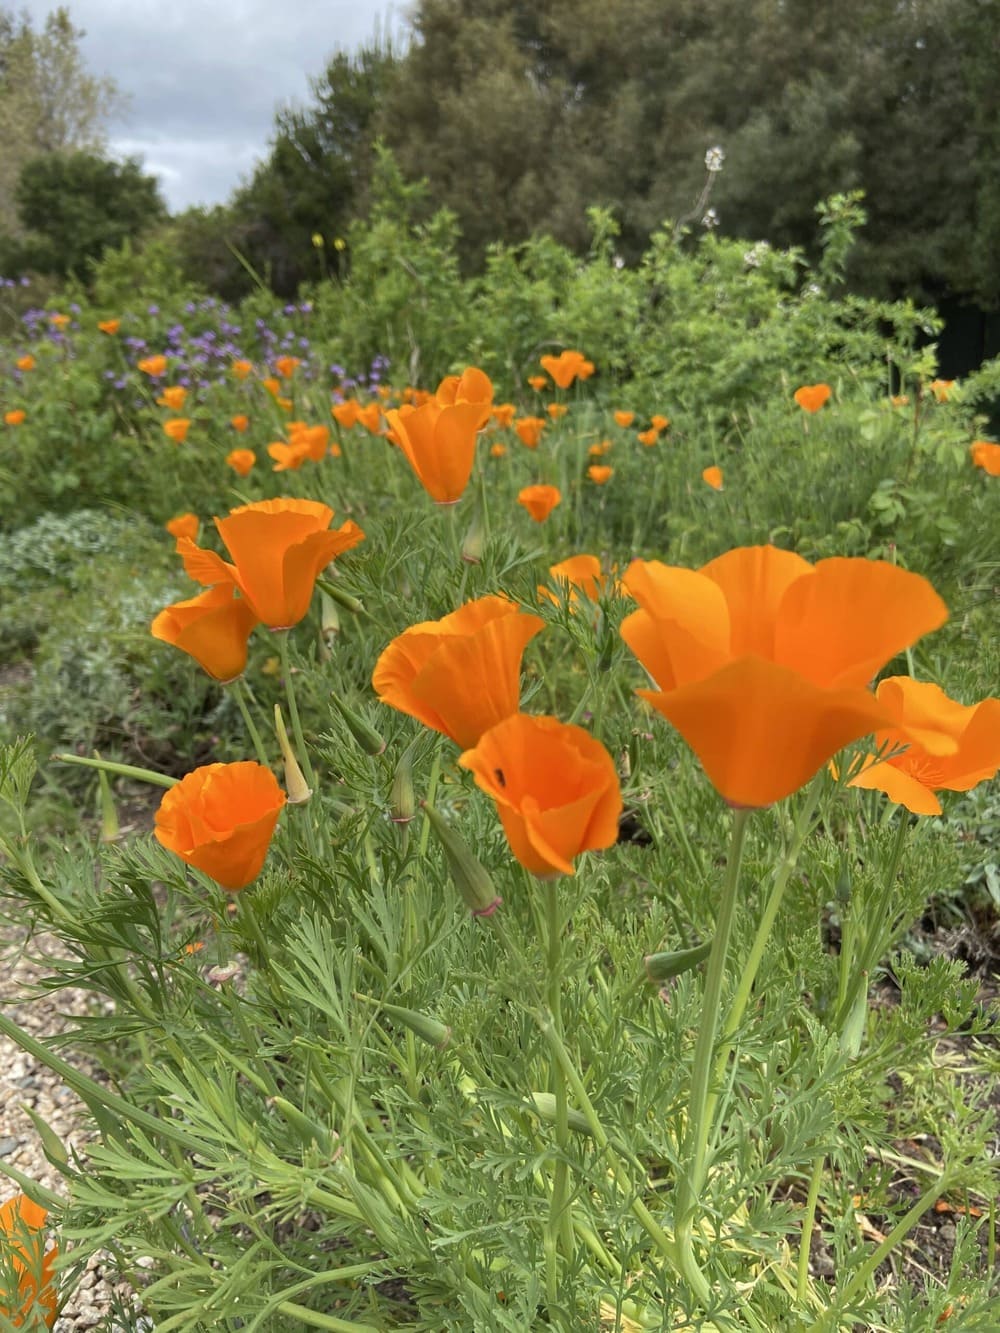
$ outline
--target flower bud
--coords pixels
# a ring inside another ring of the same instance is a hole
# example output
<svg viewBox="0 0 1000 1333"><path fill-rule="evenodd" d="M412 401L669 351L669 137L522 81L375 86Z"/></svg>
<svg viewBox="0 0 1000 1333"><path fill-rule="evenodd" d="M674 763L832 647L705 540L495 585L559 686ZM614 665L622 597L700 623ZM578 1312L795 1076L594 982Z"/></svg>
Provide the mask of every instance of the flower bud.
<svg viewBox="0 0 1000 1333"><path fill-rule="evenodd" d="M712 941L707 941L701 945L685 950L654 953L644 957L644 964L647 976L651 981L660 982L676 977L694 968L707 959L712 947Z"/></svg>
<svg viewBox="0 0 1000 1333"><path fill-rule="evenodd" d="M488 917L503 903L496 891L490 875L470 850L465 842L434 807L423 801L422 807L443 847L453 881L460 895L474 916Z"/></svg>
<svg viewBox="0 0 1000 1333"><path fill-rule="evenodd" d="M285 787L289 804L306 804L312 796L312 790L308 785L292 748L286 731L280 706L276 704L274 708L275 727L284 763Z"/></svg>
<svg viewBox="0 0 1000 1333"><path fill-rule="evenodd" d="M386 743L383 737L362 717L347 706L335 693L331 692L331 699L360 748L373 757L380 755L386 750Z"/></svg>
<svg viewBox="0 0 1000 1333"><path fill-rule="evenodd" d="M461 560L468 564L477 564L481 562L485 541L485 531L481 516L476 514L463 540L461 548Z"/></svg>
<svg viewBox="0 0 1000 1333"><path fill-rule="evenodd" d="M408 824L415 816L417 807L412 776L412 752L414 747L412 743L403 753L398 763L393 777L390 800L391 821L398 824Z"/></svg>

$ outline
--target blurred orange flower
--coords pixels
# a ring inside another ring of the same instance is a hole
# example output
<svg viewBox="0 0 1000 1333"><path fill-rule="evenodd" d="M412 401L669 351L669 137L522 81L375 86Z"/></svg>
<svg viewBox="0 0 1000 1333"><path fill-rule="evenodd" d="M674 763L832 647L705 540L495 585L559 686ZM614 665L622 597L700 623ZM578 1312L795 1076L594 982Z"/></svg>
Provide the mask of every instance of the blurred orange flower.
<svg viewBox="0 0 1000 1333"><path fill-rule="evenodd" d="M516 432L522 443L529 449L536 449L543 431L547 424L543 418L537 417L522 417L516 419L513 424Z"/></svg>
<svg viewBox="0 0 1000 1333"><path fill-rule="evenodd" d="M59 331L63 331L68 326L71 321L70 315L59 313L54 313L49 316L49 323Z"/></svg>
<svg viewBox="0 0 1000 1333"><path fill-rule="evenodd" d="M163 430L166 435L177 444L184 443L191 425L191 419L177 417L169 419L163 423Z"/></svg>
<svg viewBox="0 0 1000 1333"><path fill-rule="evenodd" d="M717 491L722 491L723 487L723 473L721 468L715 465L704 468L701 474L703 480L709 486Z"/></svg>
<svg viewBox="0 0 1000 1333"><path fill-rule="evenodd" d="M17 1281L17 1291L8 1293L17 1303L17 1308L0 1303L0 1317L16 1328L25 1327L27 1319L33 1313L42 1317L47 1328L53 1329L58 1311L58 1295L54 1280L54 1265L59 1253L56 1247L46 1251L44 1231L48 1212L22 1193L16 1195L0 1206L0 1258Z"/></svg>
<svg viewBox="0 0 1000 1333"><path fill-rule="evenodd" d="M323 425L316 425L310 426L304 423L289 423L290 442L294 445L304 447L307 456L313 461L319 462L326 456L330 437L329 428Z"/></svg>
<svg viewBox="0 0 1000 1333"><path fill-rule="evenodd" d="M178 411L183 407L187 394L187 389L182 386L170 386L163 389L160 397L156 400L158 405L167 407L174 411Z"/></svg>
<svg viewBox="0 0 1000 1333"><path fill-rule="evenodd" d="M612 441L608 439L605 439L588 447L588 457L598 458L602 457L611 450L613 446Z"/></svg>
<svg viewBox="0 0 1000 1333"><path fill-rule="evenodd" d="M340 426L345 429L351 429L358 421L361 408L356 399L348 399L343 402L332 404L331 409L331 414Z"/></svg>
<svg viewBox="0 0 1000 1333"><path fill-rule="evenodd" d="M549 569L550 580L567 587L570 603L576 602L580 591L593 602L598 600L606 584L606 578L602 571L600 560L595 555L581 554L552 565ZM539 585L538 590L541 595L558 604L559 597L544 585Z"/></svg>
<svg viewBox="0 0 1000 1333"><path fill-rule="evenodd" d="M438 398L433 398L418 408L407 405L387 411L386 418L394 439L405 455L418 479L432 499L440 505L458 502L466 488L473 468L478 430L483 419L483 404L469 400L443 406Z"/></svg>
<svg viewBox="0 0 1000 1333"><path fill-rule="evenodd" d="M259 621L246 601L236 595L232 585L219 584L192 598L171 605L159 612L152 622L151 631L153 637L171 644L195 659L210 676L223 682L228 682L240 676L246 668L249 636Z"/></svg>
<svg viewBox="0 0 1000 1333"><path fill-rule="evenodd" d="M711 782L730 804L751 807L767 806L797 790L843 746L887 723L886 710L865 687L890 658L948 618L944 603L925 579L889 563L847 558L824 559L814 567L792 552L761 546L734 549L695 571L638 560L629 567L623 585L642 608L624 619L620 633L659 688L638 692L677 728L697 754Z"/></svg>
<svg viewBox="0 0 1000 1333"><path fill-rule="evenodd" d="M240 476L245 478L255 465L257 460L253 450L246 448L239 448L229 452L226 457L226 463Z"/></svg>
<svg viewBox="0 0 1000 1333"><path fill-rule="evenodd" d="M554 421L566 415L569 409L567 405L554 402L547 405L546 410L550 418Z"/></svg>
<svg viewBox="0 0 1000 1333"><path fill-rule="evenodd" d="M279 376L284 379L290 379L301 362L299 358L288 355L284 355L277 358L274 363L274 368Z"/></svg>
<svg viewBox="0 0 1000 1333"><path fill-rule="evenodd" d="M794 399L801 409L810 414L818 412L831 396L832 391L829 385L822 383L801 386L794 393Z"/></svg>
<svg viewBox="0 0 1000 1333"><path fill-rule="evenodd" d="M621 410L617 410L612 414L617 425L622 428L626 428L632 424L635 418L635 414L633 411Z"/></svg>
<svg viewBox="0 0 1000 1333"><path fill-rule="evenodd" d="M555 719L515 713L486 731L457 761L472 773L477 785L493 799L514 857L534 875L574 874L573 859L585 851L605 849L616 843L622 800L615 763L603 745L582 728Z"/></svg>
<svg viewBox="0 0 1000 1333"><path fill-rule="evenodd" d="M232 373L236 379L242 381L249 377L253 371L253 366L252 362L246 359L238 359L233 361L231 368Z"/></svg>
<svg viewBox="0 0 1000 1333"><path fill-rule="evenodd" d="M980 782L994 777L1000 764L1000 699L992 698L967 707L951 699L937 685L904 677L890 677L879 683L875 695L892 720L890 726L876 732L875 743L881 752L890 749L890 757L881 761L871 754L847 784L851 786L880 790L914 814L941 814L941 805L934 792L940 790L968 791ZM901 746L907 746L900 754L891 752Z"/></svg>
<svg viewBox="0 0 1000 1333"><path fill-rule="evenodd" d="M185 512L174 517L164 525L167 532L176 539L184 537L195 539L200 525L197 515L190 512Z"/></svg>
<svg viewBox="0 0 1000 1333"><path fill-rule="evenodd" d="M167 356L160 354L150 356L140 359L137 363L138 370L152 378L160 378L165 374L167 367Z"/></svg>
<svg viewBox="0 0 1000 1333"><path fill-rule="evenodd" d="M655 414L650 417L651 427L659 432L665 431L670 426L670 421L668 417L660 414Z"/></svg>
<svg viewBox="0 0 1000 1333"><path fill-rule="evenodd" d="M226 518L215 518L216 527L234 562L229 564L216 553L199 547L186 538L177 543L188 575L202 585L225 584L235 586L262 623L272 630L291 627L307 614L317 576L334 557L354 547L365 538L360 528L349 519L337 530L328 530L334 511L320 502L302 499L278 499L254 502L231 510Z"/></svg>
<svg viewBox="0 0 1000 1333"><path fill-rule="evenodd" d="M928 387L933 394L938 403L948 401L951 391L955 384L954 379L935 379L929 383Z"/></svg>
<svg viewBox="0 0 1000 1333"><path fill-rule="evenodd" d="M260 380L261 384L274 399L280 396L282 387L280 380L273 376L269 376Z"/></svg>
<svg viewBox="0 0 1000 1333"><path fill-rule="evenodd" d="M367 429L370 433L377 434L380 429L382 418L382 412L378 403L373 401L358 410L357 421Z"/></svg>
<svg viewBox="0 0 1000 1333"><path fill-rule="evenodd" d="M491 445L490 452L490 456L493 458L501 458L507 455L507 446L501 443L495 443Z"/></svg>
<svg viewBox="0 0 1000 1333"><path fill-rule="evenodd" d="M556 486L545 484L538 484L523 488L519 493L517 498L519 503L526 509L532 519L539 523L543 522L561 501L561 494Z"/></svg>
<svg viewBox="0 0 1000 1333"><path fill-rule="evenodd" d="M510 427L516 414L516 407L512 402L494 405L492 412L493 419L499 428L503 428Z"/></svg>
<svg viewBox="0 0 1000 1333"><path fill-rule="evenodd" d="M26 412L22 409L14 409L6 412L4 416L4 420L6 425L15 427L21 425L26 419Z"/></svg>
<svg viewBox="0 0 1000 1333"><path fill-rule="evenodd" d="M903 407L909 405L910 400L909 395L904 394L902 395L895 395L890 398L891 405L895 408Z"/></svg>
<svg viewBox="0 0 1000 1333"><path fill-rule="evenodd" d="M475 744L484 731L519 709L521 659L527 642L544 627L544 621L503 597L489 596L467 603L439 620L419 623L403 631L381 652L371 679L379 700L444 734L466 749Z"/></svg>
<svg viewBox="0 0 1000 1333"><path fill-rule="evenodd" d="M546 388L549 382L547 376L541 375L529 376L527 382L536 392L540 393Z"/></svg>
<svg viewBox="0 0 1000 1333"><path fill-rule="evenodd" d="M34 356L30 354L26 354L16 360L15 364L17 369L22 372L29 372L35 369L37 364Z"/></svg>
<svg viewBox="0 0 1000 1333"><path fill-rule="evenodd" d="M975 441L972 445L970 451L973 464L991 476L1000 476L1000 444L988 441Z"/></svg>
<svg viewBox="0 0 1000 1333"><path fill-rule="evenodd" d="M267 452L270 457L275 460L273 471L278 472L289 470L299 470L310 455L308 448L304 442L292 442L276 441L268 444Z"/></svg>
<svg viewBox="0 0 1000 1333"><path fill-rule="evenodd" d="M249 417L244 414L236 414L230 418L230 424L234 430L241 434L246 432L249 426Z"/></svg>
<svg viewBox="0 0 1000 1333"><path fill-rule="evenodd" d="M613 468L608 465L595 465L588 466L587 473L588 476L595 485L604 485L609 481L613 474Z"/></svg>
<svg viewBox="0 0 1000 1333"><path fill-rule="evenodd" d="M594 365L585 358L579 351L567 349L558 356L547 355L540 358L540 364L559 388L567 389L576 378L585 379L594 373Z"/></svg>
<svg viewBox="0 0 1000 1333"><path fill-rule="evenodd" d="M651 429L638 433L637 437L640 443L646 447L651 447L655 445L659 438L659 431L652 427Z"/></svg>
<svg viewBox="0 0 1000 1333"><path fill-rule="evenodd" d="M98 322L97 326L100 332L108 336L113 336L119 332L120 326L120 320L116 318Z"/></svg>
<svg viewBox="0 0 1000 1333"><path fill-rule="evenodd" d="M215 763L195 769L165 793L155 817L154 833L158 841L188 864L210 876L225 890L238 892L259 876L286 796L270 770L251 760L234 763Z"/></svg>

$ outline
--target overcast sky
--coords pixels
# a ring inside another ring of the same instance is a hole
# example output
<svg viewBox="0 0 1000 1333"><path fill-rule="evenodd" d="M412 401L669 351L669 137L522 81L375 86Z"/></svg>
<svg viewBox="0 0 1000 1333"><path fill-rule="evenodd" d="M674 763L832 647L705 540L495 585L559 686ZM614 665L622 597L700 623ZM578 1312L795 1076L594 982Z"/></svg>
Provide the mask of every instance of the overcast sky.
<svg viewBox="0 0 1000 1333"><path fill-rule="evenodd" d="M156 175L172 212L190 205L222 202L265 152L277 105L309 100L309 78L319 75L336 49L354 50L380 30L400 39L405 28L406 0L224 0L215 7L207 0L65 0L75 26L86 31L81 47L89 73L110 75L130 100L126 117L110 126L110 147L115 156L141 156L146 171ZM15 12L27 11L37 31L58 0L12 0Z"/></svg>

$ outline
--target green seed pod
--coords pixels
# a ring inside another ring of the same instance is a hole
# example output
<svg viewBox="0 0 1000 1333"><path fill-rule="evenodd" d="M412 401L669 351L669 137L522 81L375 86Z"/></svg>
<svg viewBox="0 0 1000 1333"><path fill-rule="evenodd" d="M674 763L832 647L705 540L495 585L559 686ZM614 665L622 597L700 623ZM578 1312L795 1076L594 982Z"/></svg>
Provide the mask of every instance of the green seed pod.
<svg viewBox="0 0 1000 1333"><path fill-rule="evenodd" d="M398 824L407 824L414 818L417 808L412 775L412 757L415 741L405 749L396 767L392 782L390 798L391 821Z"/></svg>
<svg viewBox="0 0 1000 1333"><path fill-rule="evenodd" d="M418 1011L359 994L355 994L355 999L367 1004L374 1005L391 1020L404 1026L430 1045L438 1049L443 1049L450 1041L452 1033L451 1027L430 1016Z"/></svg>
<svg viewBox="0 0 1000 1333"><path fill-rule="evenodd" d="M363 751L372 756L378 756L386 750L386 743L383 737L362 717L351 709L335 694L331 692L331 698L355 740Z"/></svg>
<svg viewBox="0 0 1000 1333"><path fill-rule="evenodd" d="M444 849L452 878L462 898L474 916L486 917L491 915L503 903L496 891L490 875L470 850L464 840L430 804L423 802L422 807Z"/></svg>
<svg viewBox="0 0 1000 1333"><path fill-rule="evenodd" d="M712 947L712 941L708 941L688 950L663 952L647 955L644 960L646 974L651 981L660 982L676 977L694 968L707 959Z"/></svg>
<svg viewBox="0 0 1000 1333"><path fill-rule="evenodd" d="M326 1155L333 1155L334 1143L330 1131L313 1120L283 1097L275 1095L268 1099L269 1103L277 1109L305 1146L310 1146L313 1142Z"/></svg>
<svg viewBox="0 0 1000 1333"><path fill-rule="evenodd" d="M534 1110L542 1120L550 1124L556 1124L556 1099L553 1093L532 1092L530 1095L529 1108ZM591 1136L592 1132L587 1120L580 1112L570 1108L567 1113L567 1121L569 1128L579 1133Z"/></svg>
<svg viewBox="0 0 1000 1333"><path fill-rule="evenodd" d="M276 704L274 708L275 728L284 763L285 787L289 804L307 804L313 793L306 780L293 750L286 730L280 706Z"/></svg>

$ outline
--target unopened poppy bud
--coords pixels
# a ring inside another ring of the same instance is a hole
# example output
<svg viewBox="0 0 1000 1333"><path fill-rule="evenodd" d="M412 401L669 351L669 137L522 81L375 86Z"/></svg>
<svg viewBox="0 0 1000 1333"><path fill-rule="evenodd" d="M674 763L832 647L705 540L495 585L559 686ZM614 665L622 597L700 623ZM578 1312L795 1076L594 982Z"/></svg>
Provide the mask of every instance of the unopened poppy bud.
<svg viewBox="0 0 1000 1333"><path fill-rule="evenodd" d="M854 1060L859 1055L866 1027L868 1011L868 972L862 973L858 990L843 1026L840 1037L840 1051L849 1058Z"/></svg>
<svg viewBox="0 0 1000 1333"><path fill-rule="evenodd" d="M400 759L393 777L390 800L392 823L407 824L415 817L417 807L412 776L412 744L406 748Z"/></svg>
<svg viewBox="0 0 1000 1333"><path fill-rule="evenodd" d="M481 517L478 513L474 518L463 540L461 548L461 560L469 564L477 564L481 562L485 541L485 532Z"/></svg>
<svg viewBox="0 0 1000 1333"><path fill-rule="evenodd" d="M646 955L644 959L646 974L651 981L660 982L676 977L692 969L708 958L712 947L712 941L708 941L700 945L686 950L662 952Z"/></svg>
<svg viewBox="0 0 1000 1333"><path fill-rule="evenodd" d="M489 917L502 903L489 874L468 847L466 843L433 806L423 801L422 807L443 847L453 881L460 895L474 916Z"/></svg>
<svg viewBox="0 0 1000 1333"><path fill-rule="evenodd" d="M551 1125L557 1125L556 1095L550 1093L532 1092L528 1104L529 1108L534 1110L542 1120ZM567 1124L569 1128L579 1133L591 1136L593 1132L584 1114L570 1107L567 1112Z"/></svg>
<svg viewBox="0 0 1000 1333"><path fill-rule="evenodd" d="M306 804L312 796L312 790L308 785L290 743L284 723L280 707L276 704L274 710L275 728L284 763L285 786L288 804Z"/></svg>
<svg viewBox="0 0 1000 1333"><path fill-rule="evenodd" d="M320 596L321 602L321 631L325 639L330 640L340 631L341 625L337 604L327 592L321 590Z"/></svg>
<svg viewBox="0 0 1000 1333"><path fill-rule="evenodd" d="M452 1034L451 1027L430 1016L418 1011L359 994L355 994L355 999L364 1003L377 1005L378 1009L391 1020L407 1028L424 1041L438 1049L442 1049L449 1044Z"/></svg>
<svg viewBox="0 0 1000 1333"><path fill-rule="evenodd" d="M348 593L340 589L333 583L328 580L317 580L317 586L343 608L355 614L360 614L364 612L364 608L362 602Z"/></svg>
<svg viewBox="0 0 1000 1333"><path fill-rule="evenodd" d="M374 756L382 755L386 748L386 743L383 737L362 717L347 706L335 693L331 692L331 699L357 743L368 754Z"/></svg>
<svg viewBox="0 0 1000 1333"><path fill-rule="evenodd" d="M334 1154L334 1140L329 1130L306 1115L289 1101L277 1094L268 1099L268 1104L276 1108L306 1147L314 1143L325 1155L330 1156Z"/></svg>

